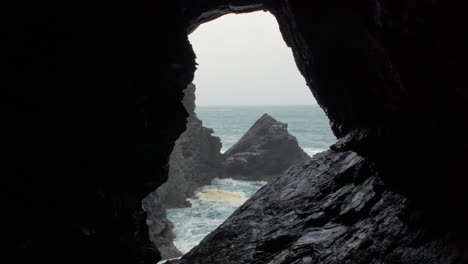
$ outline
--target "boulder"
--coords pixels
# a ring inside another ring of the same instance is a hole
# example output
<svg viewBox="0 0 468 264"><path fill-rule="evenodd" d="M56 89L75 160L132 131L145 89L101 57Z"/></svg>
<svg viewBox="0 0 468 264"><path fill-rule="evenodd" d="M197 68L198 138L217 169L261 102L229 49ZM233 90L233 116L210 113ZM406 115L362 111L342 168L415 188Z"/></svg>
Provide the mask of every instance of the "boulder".
<svg viewBox="0 0 468 264"><path fill-rule="evenodd" d="M296 138L289 133L287 129L287 124L279 122L269 115L265 114L260 118L254 124L239 141L225 152L226 160L225 164L226 168L226 172L225 177L246 180L264 180L268 181L284 173L287 169L293 165L306 162L310 158L300 147Z"/></svg>

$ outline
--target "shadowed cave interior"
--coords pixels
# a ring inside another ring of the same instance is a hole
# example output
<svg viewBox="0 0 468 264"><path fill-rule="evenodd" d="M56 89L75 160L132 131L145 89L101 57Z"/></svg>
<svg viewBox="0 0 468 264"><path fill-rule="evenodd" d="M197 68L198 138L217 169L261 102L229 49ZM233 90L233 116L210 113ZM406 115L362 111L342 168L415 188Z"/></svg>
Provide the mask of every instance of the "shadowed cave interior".
<svg viewBox="0 0 468 264"><path fill-rule="evenodd" d="M316 156L305 166L296 168L255 195L196 248L174 263L467 263L466 174L468 118L467 61L466 23L462 3L450 1L346 1L250 0L241 1L182 0L106 5L100 4L73 6L68 3L10 3L1 25L6 37L1 62L2 80L6 93L1 105L4 130L4 196L6 257L22 264L43 261L51 263L156 263L161 257L149 239L141 200L167 180L169 156L177 139L184 130L187 113L182 104L183 90L194 80L195 56L186 35L198 26L227 13L239 13L266 9L276 16L285 42L293 51L296 63L318 103L327 115L338 142L329 150Z"/></svg>

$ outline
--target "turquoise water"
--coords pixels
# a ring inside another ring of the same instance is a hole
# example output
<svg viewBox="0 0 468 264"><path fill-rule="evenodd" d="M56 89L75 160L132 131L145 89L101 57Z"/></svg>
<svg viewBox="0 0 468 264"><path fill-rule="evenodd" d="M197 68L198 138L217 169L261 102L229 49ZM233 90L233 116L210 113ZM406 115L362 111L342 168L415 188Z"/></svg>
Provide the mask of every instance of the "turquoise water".
<svg viewBox="0 0 468 264"><path fill-rule="evenodd" d="M196 107L196 113L203 122L204 126L211 128L215 131L215 135L221 138L223 145L222 151L226 150L238 141L242 136L253 124L259 118L266 112L279 121L288 124L288 131L297 138L300 146L311 156L326 149L335 142L335 138L331 132L328 120L319 106L253 106L211 107ZM193 204L190 208L171 209L167 210L168 219L174 223L174 231L176 238L174 242L176 246L182 253L186 253L200 242L203 238L226 220L245 200L253 195L266 182L254 182L215 178L211 184L197 189L194 196L188 200Z"/></svg>
<svg viewBox="0 0 468 264"><path fill-rule="evenodd" d="M167 210L168 219L175 224L174 232L176 236L175 245L181 252L185 253L195 246L210 232L224 222L242 203L228 199L216 201L206 201L197 199L196 196L188 200L192 203L192 208L180 208ZM209 190L219 190L228 192L221 194L240 193L246 198L251 196L261 187L266 183L264 182L251 182L228 179L221 179L215 178L210 185L198 189L195 194L202 193Z"/></svg>
<svg viewBox="0 0 468 264"><path fill-rule="evenodd" d="M203 122L204 126L214 129L216 136L220 137L223 144L222 152L226 150L238 141L242 136L253 124L257 120L265 113L267 113L279 121L288 124L288 131L297 138L301 147L310 155L326 149L336 141L335 137L331 132L328 119L321 108L315 105L308 105L304 106L224 106L220 107L210 106L197 106L196 111L197 115Z"/></svg>

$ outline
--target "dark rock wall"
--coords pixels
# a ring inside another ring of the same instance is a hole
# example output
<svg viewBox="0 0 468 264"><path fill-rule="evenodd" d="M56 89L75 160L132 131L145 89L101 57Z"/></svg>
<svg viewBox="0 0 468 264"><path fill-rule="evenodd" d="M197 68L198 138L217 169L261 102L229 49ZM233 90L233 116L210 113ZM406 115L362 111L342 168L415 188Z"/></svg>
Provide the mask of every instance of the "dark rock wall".
<svg viewBox="0 0 468 264"><path fill-rule="evenodd" d="M45 260L49 263L152 263L160 257L149 241L141 201L144 197L167 179L168 161L174 142L184 130L187 113L182 105L183 91L192 80L195 67L194 55L185 34L201 23L230 11L241 12L264 8L271 10L277 17L286 42L292 47L299 68L317 99L329 117L335 134L342 139L335 149L339 151L353 150L374 163L384 182L424 208L425 214L432 214L428 226L436 229L453 228L464 231L466 205L464 165L467 159L467 142L463 140L467 133L467 44L465 39L466 21L462 1L407 1L365 0L356 2L340 0L314 1L289 0L241 1L207 1L162 1L102 4L97 2L74 4L67 2L12 2L1 8L1 31L3 37L1 55L2 90L5 94L1 99L4 163L2 167L3 207L6 231L2 236L8 245L6 258L11 256L18 263L30 263Z"/></svg>
<svg viewBox="0 0 468 264"><path fill-rule="evenodd" d="M141 200L167 179L167 162L174 142L184 130L187 114L181 102L182 92L192 80L195 66L193 53L186 35L180 7L175 1L138 2L105 4L101 2L56 2L30 3L26 2L6 2L1 9L2 46L0 64L2 94L1 99L2 147L2 204L4 227L2 238L5 244L3 258L18 263L155 263L160 255L150 242Z"/></svg>
<svg viewBox="0 0 468 264"><path fill-rule="evenodd" d="M170 262L179 264L224 263L263 263L278 264L282 263L301 264L324 263L324 264L359 263L411 263L463 264L468 262L468 245L457 244L454 234L442 234L418 227L421 223L420 213L408 199L390 190L377 175L374 165L353 152L337 152L330 150L314 156L308 164L296 166L261 189L218 228L207 236L196 248L188 253L179 261Z"/></svg>
<svg viewBox="0 0 468 264"><path fill-rule="evenodd" d="M385 181L433 213L434 222L455 218L461 224L467 220L463 215L467 209L464 194L463 161L467 160L467 143L461 139L467 132L467 86L466 67L467 51L463 48L467 43L462 34L465 24L459 3L443 1L362 1L358 3L343 1L314 1L306 4L300 1L286 1L273 11L277 16L285 39L292 47L299 67L319 103L323 107L330 119L333 131L342 140L339 149L344 150L352 149L375 162L379 167Z"/></svg>

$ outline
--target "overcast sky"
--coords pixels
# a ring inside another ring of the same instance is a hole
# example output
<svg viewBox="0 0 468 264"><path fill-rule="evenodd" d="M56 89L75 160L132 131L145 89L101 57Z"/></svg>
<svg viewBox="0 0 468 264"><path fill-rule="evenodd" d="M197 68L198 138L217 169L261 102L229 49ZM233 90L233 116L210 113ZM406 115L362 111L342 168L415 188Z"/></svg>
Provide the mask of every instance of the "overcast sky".
<svg viewBox="0 0 468 264"><path fill-rule="evenodd" d="M196 97L196 105L283 105L316 104L314 99L303 78L295 64L291 49L285 44L274 16L267 12L259 12L237 15L233 14L224 16L200 26L189 37L197 56L198 69L195 73Z"/></svg>

